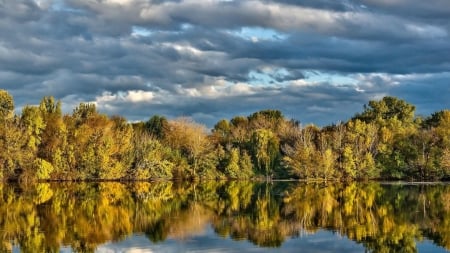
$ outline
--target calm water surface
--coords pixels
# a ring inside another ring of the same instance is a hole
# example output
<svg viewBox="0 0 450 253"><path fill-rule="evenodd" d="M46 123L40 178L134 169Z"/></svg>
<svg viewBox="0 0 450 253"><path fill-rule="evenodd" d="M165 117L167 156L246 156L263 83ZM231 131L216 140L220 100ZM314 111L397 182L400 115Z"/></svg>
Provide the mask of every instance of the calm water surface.
<svg viewBox="0 0 450 253"><path fill-rule="evenodd" d="M450 251L450 184L421 184L417 185L366 183L337 184L286 182L256 183L248 182L215 182L180 184L169 182L153 183L88 183L17 185L0 184L0 252L243 252L446 252Z"/></svg>

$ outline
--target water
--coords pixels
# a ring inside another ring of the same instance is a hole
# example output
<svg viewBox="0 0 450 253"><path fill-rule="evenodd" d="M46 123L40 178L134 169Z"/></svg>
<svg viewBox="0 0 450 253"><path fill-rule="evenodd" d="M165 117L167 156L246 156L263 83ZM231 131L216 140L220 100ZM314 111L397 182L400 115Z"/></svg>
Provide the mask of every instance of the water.
<svg viewBox="0 0 450 253"><path fill-rule="evenodd" d="M0 252L188 252L300 252L391 252L450 252L450 184L402 184L350 183L346 184L330 183L274 182L269 183L241 182L228 182L182 183L163 182L155 183L80 183L20 185L0 184Z"/></svg>

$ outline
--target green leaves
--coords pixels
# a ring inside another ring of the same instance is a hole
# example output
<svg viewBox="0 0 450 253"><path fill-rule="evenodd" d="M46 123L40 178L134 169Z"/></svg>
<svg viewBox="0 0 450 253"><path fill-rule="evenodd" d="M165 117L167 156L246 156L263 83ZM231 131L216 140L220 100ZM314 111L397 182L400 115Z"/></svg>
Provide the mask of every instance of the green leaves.
<svg viewBox="0 0 450 253"><path fill-rule="evenodd" d="M262 110L247 116L237 116L229 120L220 120L210 132L206 127L187 118L168 120L162 116L153 116L148 121L130 124L124 117L104 115L98 112L95 104L82 103L69 115L62 115L61 102L50 96L44 97L38 106L24 106L20 116L14 116L14 100L6 90L0 90L0 165L3 179L144 179L169 178L192 179L205 178L214 179L227 177L240 179L258 176L282 178L366 180L371 179L396 179L437 180L450 178L450 110L444 110L423 118L414 118L415 107L403 100L393 97L385 97L378 101L370 101L363 111L346 122L321 128L313 125L302 127L299 121L285 119L280 110ZM38 167L43 170L36 173Z"/></svg>
<svg viewBox="0 0 450 253"><path fill-rule="evenodd" d="M270 175L272 170L275 168L277 161L279 157L279 143L278 139L272 131L267 129L259 129L254 132L252 136L251 143L253 150L253 155L255 163L257 169L263 172L266 176Z"/></svg>

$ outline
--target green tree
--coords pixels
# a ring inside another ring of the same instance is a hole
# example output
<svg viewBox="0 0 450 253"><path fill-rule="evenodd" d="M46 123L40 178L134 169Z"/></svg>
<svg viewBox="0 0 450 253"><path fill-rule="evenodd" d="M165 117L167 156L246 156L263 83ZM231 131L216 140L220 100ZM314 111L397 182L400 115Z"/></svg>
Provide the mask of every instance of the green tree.
<svg viewBox="0 0 450 253"><path fill-rule="evenodd" d="M145 121L145 127L146 131L160 140L164 138L165 132L167 131L168 127L168 122L166 118L162 116L157 115L153 115L146 123Z"/></svg>
<svg viewBox="0 0 450 253"><path fill-rule="evenodd" d="M172 178L173 176L172 172L175 168L176 164L171 161L171 157L172 151L169 147L162 145L161 142L152 135L144 133L134 138L135 141L133 149L135 153L134 160L134 166L131 170L131 174L134 179L143 180L151 179Z"/></svg>
<svg viewBox="0 0 450 253"><path fill-rule="evenodd" d="M284 117L281 111L277 110L261 110L263 111L256 112L248 116L248 121L252 129L269 129L275 133L277 133L280 126L284 121Z"/></svg>
<svg viewBox="0 0 450 253"><path fill-rule="evenodd" d="M271 130L263 129L259 129L254 132L252 136L251 144L253 149L253 157L256 166L258 170L264 173L267 177L271 175L273 169L278 165L280 152L279 151L279 143L278 139Z"/></svg>
<svg viewBox="0 0 450 253"><path fill-rule="evenodd" d="M223 119L218 122L215 125L212 131L213 133L213 137L216 138L216 141L221 144L225 146L227 146L231 144L231 126L229 121L224 119Z"/></svg>
<svg viewBox="0 0 450 253"><path fill-rule="evenodd" d="M364 106L364 111L360 114L356 114L355 119L359 119L367 123L370 122L376 122L382 125L386 124L385 122L389 120L396 119L402 122L410 123L414 120L414 116L415 106L412 105L403 100L397 98L395 97L387 96L378 101L369 101L368 106Z"/></svg>
<svg viewBox="0 0 450 253"><path fill-rule="evenodd" d="M231 148L230 154L228 159L228 163L226 167L225 168L225 173L228 177L233 178L238 178L240 177L239 172L240 169L239 164L240 157L239 155L239 151L237 148L233 148L232 150Z"/></svg>

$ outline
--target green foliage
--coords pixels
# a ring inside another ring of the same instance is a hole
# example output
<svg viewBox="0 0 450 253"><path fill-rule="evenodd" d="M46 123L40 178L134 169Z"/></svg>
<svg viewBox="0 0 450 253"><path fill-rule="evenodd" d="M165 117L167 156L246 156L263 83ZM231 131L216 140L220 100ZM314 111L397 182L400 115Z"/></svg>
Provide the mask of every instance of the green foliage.
<svg viewBox="0 0 450 253"><path fill-rule="evenodd" d="M92 103L80 103L78 107L73 110L73 112L72 116L75 120L77 125L81 124L89 118L90 116L95 115L98 113L96 107L96 105Z"/></svg>
<svg viewBox="0 0 450 253"><path fill-rule="evenodd" d="M145 136L141 136L141 138L146 138L145 143L141 143L141 147L135 147L138 148L140 153L135 157L135 161L136 165L132 172L135 179L143 180L155 178L172 178L172 172L174 169L176 164L170 161L171 152L170 148L164 146L157 140L150 137Z"/></svg>
<svg viewBox="0 0 450 253"><path fill-rule="evenodd" d="M225 173L228 177L233 178L239 178L239 168L240 170L239 163L240 158L239 154L239 150L237 148L233 148L230 153L227 166L225 168Z"/></svg>
<svg viewBox="0 0 450 253"><path fill-rule="evenodd" d="M239 163L240 173L240 178L250 178L254 175L254 171L253 168L254 168L250 155L248 155L246 151L243 151L240 157Z"/></svg>
<svg viewBox="0 0 450 253"><path fill-rule="evenodd" d="M151 117L144 125L147 132L159 139L163 139L166 131L168 130L168 122L166 118L162 116L156 115L152 117Z"/></svg>
<svg viewBox="0 0 450 253"><path fill-rule="evenodd" d="M54 97L50 96L45 96L41 101L39 105L39 108L44 115L58 114L60 117L62 113L61 110L61 102L59 101L55 101Z"/></svg>
<svg viewBox="0 0 450 253"><path fill-rule="evenodd" d="M284 121L284 117L280 110L263 110L252 114L248 117L248 121L252 128L255 129L269 129L274 132L277 132L279 127L282 123Z"/></svg>
<svg viewBox="0 0 450 253"><path fill-rule="evenodd" d="M262 172L267 176L271 175L272 170L276 167L279 157L279 143L278 139L271 130L263 129L259 129L254 132L252 136L251 143L253 150L253 158L257 169Z"/></svg>
<svg viewBox="0 0 450 253"><path fill-rule="evenodd" d="M360 119L366 122L376 122L380 124L385 124L384 122L395 119L405 123L409 123L413 121L414 117L415 106L409 104L405 101L394 97L386 96L388 97L384 97L379 101L370 101L368 105L364 107L364 112L355 116L355 119Z"/></svg>
<svg viewBox="0 0 450 253"><path fill-rule="evenodd" d="M130 124L125 118L118 116L109 116L99 113L94 104L82 103L74 109L72 115L62 115L61 102L50 96L43 98L38 106L24 106L21 115L13 116L14 102L12 97L6 90L0 90L0 154L1 178L12 180L61 179L142 179L173 178L186 179L251 178L257 175L278 178L291 178L334 180L398 179L417 180L435 180L450 179L450 110L444 110L423 118L414 118L415 107L400 99L393 97L385 97L378 101L370 101L363 111L346 122L320 128L314 125L302 126L298 121L285 119L280 110L263 110L247 116L237 116L229 120L219 120L210 133L205 126L186 118L168 120L162 116L153 116L147 121ZM52 166L52 172L37 175L36 168L46 167Z"/></svg>

